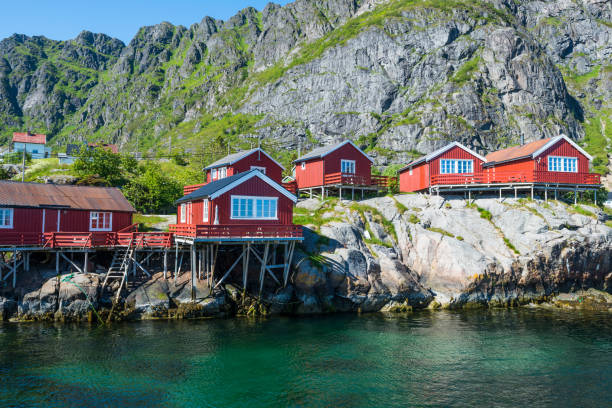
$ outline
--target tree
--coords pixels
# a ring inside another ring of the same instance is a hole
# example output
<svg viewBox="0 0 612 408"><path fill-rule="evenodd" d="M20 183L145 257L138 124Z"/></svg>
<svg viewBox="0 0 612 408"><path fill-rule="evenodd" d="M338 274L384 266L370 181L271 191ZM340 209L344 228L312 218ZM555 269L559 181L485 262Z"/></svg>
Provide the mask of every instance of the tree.
<svg viewBox="0 0 612 408"><path fill-rule="evenodd" d="M138 167L140 174L134 178L128 181L123 190L126 197L138 211L145 213L158 213L173 208L174 203L182 194L182 188L179 183L164 174L159 164L152 162L148 162Z"/></svg>
<svg viewBox="0 0 612 408"><path fill-rule="evenodd" d="M0 165L0 180L7 180L11 177L9 173L5 168Z"/></svg>
<svg viewBox="0 0 612 408"><path fill-rule="evenodd" d="M137 161L134 157L127 155L113 153L112 151L102 148L95 148L93 149L82 149L81 153L73 165L73 168L77 176L81 178L83 184L94 184L98 185L103 184L110 186L122 186L126 184L130 177L134 175L138 167ZM90 183L93 179L96 183Z"/></svg>

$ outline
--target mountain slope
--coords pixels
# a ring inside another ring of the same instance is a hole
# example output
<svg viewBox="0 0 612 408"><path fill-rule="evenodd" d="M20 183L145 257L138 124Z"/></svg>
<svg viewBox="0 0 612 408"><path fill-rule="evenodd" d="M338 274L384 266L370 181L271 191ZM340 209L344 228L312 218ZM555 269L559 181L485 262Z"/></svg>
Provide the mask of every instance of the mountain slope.
<svg viewBox="0 0 612 408"><path fill-rule="evenodd" d="M234 149L254 144L254 137L263 136L263 143L287 163L297 150L349 136L369 151L381 166L403 162L415 155L431 151L450 140L459 140L481 152L562 132L580 141L596 156L595 167L601 172L607 163L606 152L611 151L612 13L610 2L595 0L510 1L424 0L298 0L283 7L271 3L261 12L249 7L226 22L207 18L189 28L164 23L142 28L128 46L105 36L83 33L73 41L57 42L38 37L14 36L0 42L0 134L6 139L12 129L25 127L52 134L56 143L79 139L116 141L126 148L153 152L184 149L205 162L225 152L228 142Z"/></svg>

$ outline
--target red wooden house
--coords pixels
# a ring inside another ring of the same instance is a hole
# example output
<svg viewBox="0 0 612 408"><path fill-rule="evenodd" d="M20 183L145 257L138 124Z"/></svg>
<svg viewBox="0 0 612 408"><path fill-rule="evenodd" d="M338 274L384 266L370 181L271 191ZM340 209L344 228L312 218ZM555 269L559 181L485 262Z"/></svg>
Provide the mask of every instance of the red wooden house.
<svg viewBox="0 0 612 408"><path fill-rule="evenodd" d="M542 183L588 185L595 185L600 183L600 175L589 173L589 163L593 158L573 141L564 135L538 140L524 145L512 147L487 154L484 166L484 173L485 181L489 183Z"/></svg>
<svg viewBox="0 0 612 408"><path fill-rule="evenodd" d="M482 179L482 167L486 159L458 142L454 142L427 155L413 161L399 171L399 188L401 192L413 192L425 190L434 185L450 185L479 183Z"/></svg>
<svg viewBox="0 0 612 408"><path fill-rule="evenodd" d="M284 167L263 150L260 148L256 148L250 150L234 153L216 161L205 168L207 183L247 171L257 169L274 181L280 184L282 181L282 174Z"/></svg>
<svg viewBox="0 0 612 408"><path fill-rule="evenodd" d="M295 160L295 179L298 189L324 188L328 186L335 186L340 187L344 186L376 189L387 186L387 177L371 175L373 159L360 149L350 139L343 142L328 146L317 148Z"/></svg>
<svg viewBox="0 0 612 408"><path fill-rule="evenodd" d="M38 245L42 240L43 233L60 232L116 232L132 225L132 216L135 210L118 189L95 187L15 182L9 181L0 181L0 245L10 245L27 243L31 245Z"/></svg>
<svg viewBox="0 0 612 408"><path fill-rule="evenodd" d="M287 238L301 237L301 227L293 225L293 207L297 198L261 171L254 169L216 180L202 186L178 200L177 224L172 226L170 230L180 236L188 236L205 239L209 238L234 240L241 237L250 238L268 238L272 237Z"/></svg>

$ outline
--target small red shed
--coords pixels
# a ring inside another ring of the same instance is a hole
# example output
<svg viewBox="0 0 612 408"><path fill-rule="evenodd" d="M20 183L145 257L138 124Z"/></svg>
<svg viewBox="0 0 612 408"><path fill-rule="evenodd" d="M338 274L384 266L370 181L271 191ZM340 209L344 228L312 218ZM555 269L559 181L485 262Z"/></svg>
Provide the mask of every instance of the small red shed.
<svg viewBox="0 0 612 408"><path fill-rule="evenodd" d="M486 161L484 157L464 146L458 142L453 142L427 155L413 161L399 171L399 186L400 192L413 192L425 190L434 185L445 185L468 184L477 183L481 181L483 163Z"/></svg>
<svg viewBox="0 0 612 408"><path fill-rule="evenodd" d="M7 236L11 233L77 232L91 232L100 231L115 232L132 225L132 216L135 211L131 204L125 198L119 189L114 188L15 182L11 181L0 181L0 236Z"/></svg>
<svg viewBox="0 0 612 408"><path fill-rule="evenodd" d="M207 184L178 200L177 225L293 225L293 206L297 202L297 198L268 176L257 170L249 170Z"/></svg>
<svg viewBox="0 0 612 408"><path fill-rule="evenodd" d="M295 172L295 178L298 189L317 187L333 184L348 184L369 186L372 185L372 178L371 171L373 159L360 149L351 140L347 140L340 143L315 149L294 161L296 165Z"/></svg>
<svg viewBox="0 0 612 408"><path fill-rule="evenodd" d="M547 183L576 184L599 184L599 175L589 173L589 164L592 159L590 155L564 134L556 137L538 140L530 143L493 152L487 155L484 167L484 174L488 182L506 183L511 182Z"/></svg>
<svg viewBox="0 0 612 408"><path fill-rule="evenodd" d="M207 166L204 170L206 174L205 178L207 183L240 173L252 170L259 170L278 184L282 183L282 174L284 167L270 156L270 155L260 148L256 148L250 150L238 152L224 157Z"/></svg>

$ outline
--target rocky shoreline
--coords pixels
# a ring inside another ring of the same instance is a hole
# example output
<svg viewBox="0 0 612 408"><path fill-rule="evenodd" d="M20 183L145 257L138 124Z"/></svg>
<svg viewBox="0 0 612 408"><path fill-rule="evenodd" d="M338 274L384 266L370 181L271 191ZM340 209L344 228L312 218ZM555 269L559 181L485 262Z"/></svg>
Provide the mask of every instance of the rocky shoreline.
<svg viewBox="0 0 612 408"><path fill-rule="evenodd" d="M483 198L470 203L460 197L446 198L416 194L375 198L357 203L332 199L327 201L307 200L299 203L295 218L305 225L305 241L296 253L290 284L282 289L269 282L260 298L243 292L238 286L239 277L230 277L227 284L212 291L201 281L197 283L193 302L187 270L177 278L164 279L159 269L151 278L134 281L122 300L115 304L111 292L99 293L105 271L99 268L96 273L55 275L55 270L42 262L32 264L32 272L27 276L20 275L16 289L4 287L0 293L0 319L12 321L53 320L57 321L175 319L285 314L296 315L349 312L405 312L417 309L537 306L612 311L612 229L605 224L606 215L597 208L584 205L574 206L555 201Z"/></svg>

